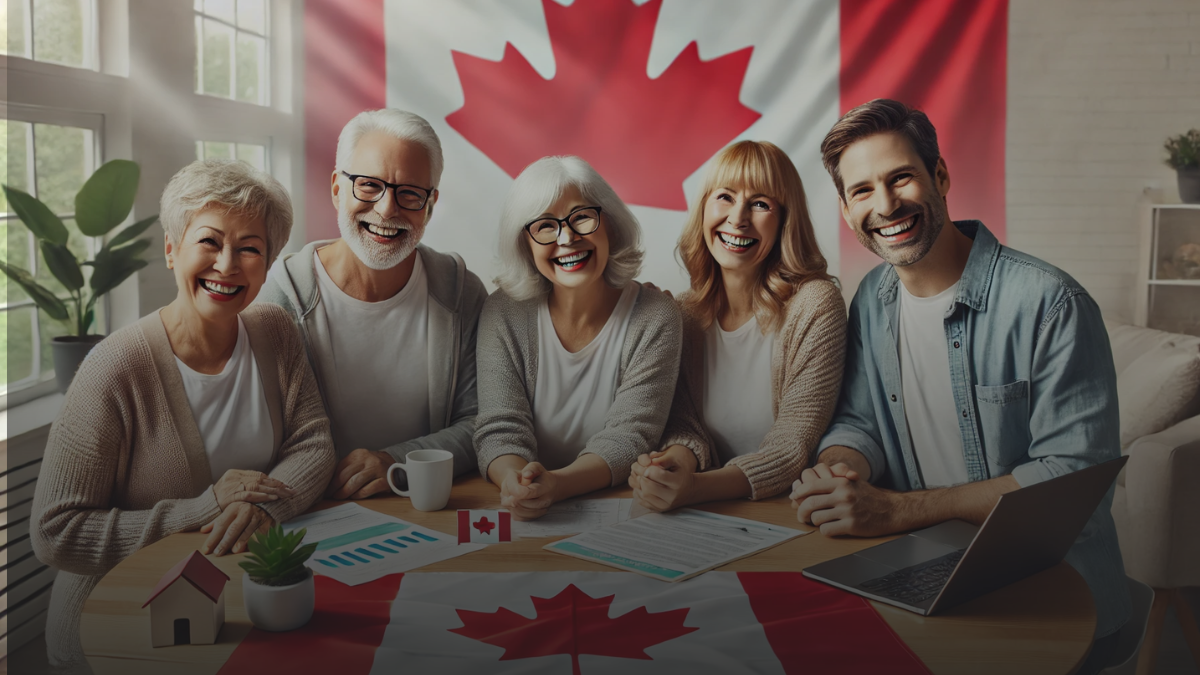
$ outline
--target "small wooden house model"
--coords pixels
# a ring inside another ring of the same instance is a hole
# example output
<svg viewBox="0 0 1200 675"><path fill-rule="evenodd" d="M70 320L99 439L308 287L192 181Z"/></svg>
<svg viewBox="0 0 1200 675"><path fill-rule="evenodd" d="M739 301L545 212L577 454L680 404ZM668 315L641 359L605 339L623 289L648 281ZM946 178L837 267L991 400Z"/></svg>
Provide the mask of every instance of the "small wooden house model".
<svg viewBox="0 0 1200 675"><path fill-rule="evenodd" d="M196 550L165 574L154 589L143 607L151 606L151 639L153 647L189 644L213 644L223 624L225 616L224 586L230 578Z"/></svg>

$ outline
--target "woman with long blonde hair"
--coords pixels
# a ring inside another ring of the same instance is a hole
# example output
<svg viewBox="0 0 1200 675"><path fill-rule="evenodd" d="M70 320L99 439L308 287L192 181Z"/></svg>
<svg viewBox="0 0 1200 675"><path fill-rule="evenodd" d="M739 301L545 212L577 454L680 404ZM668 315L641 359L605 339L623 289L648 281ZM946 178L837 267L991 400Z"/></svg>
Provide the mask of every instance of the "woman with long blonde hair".
<svg viewBox="0 0 1200 675"><path fill-rule="evenodd" d="M817 244L800 176L786 153L769 142L741 141L722 150L710 165L698 200L694 203L679 241L679 254L691 278L690 290L680 297L684 335L679 377L671 413L658 451L640 456L628 480L637 501L658 512L700 502L748 497L756 501L785 491L806 466L834 411L843 373L846 325L845 304Z"/></svg>

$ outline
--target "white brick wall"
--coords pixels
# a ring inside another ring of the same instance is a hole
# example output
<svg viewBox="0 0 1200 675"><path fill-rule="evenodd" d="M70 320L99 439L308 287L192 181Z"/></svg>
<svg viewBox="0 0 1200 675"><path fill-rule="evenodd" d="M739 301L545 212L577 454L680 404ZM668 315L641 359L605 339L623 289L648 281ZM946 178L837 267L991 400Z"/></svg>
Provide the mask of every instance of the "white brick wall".
<svg viewBox="0 0 1200 675"><path fill-rule="evenodd" d="M1200 0L1010 0L1006 187L1008 244L1062 268L1086 287L1106 314L1131 321L1138 256L1138 202L1146 188L1161 190L1166 201L1179 201L1174 172L1163 163L1165 138L1200 126Z"/></svg>

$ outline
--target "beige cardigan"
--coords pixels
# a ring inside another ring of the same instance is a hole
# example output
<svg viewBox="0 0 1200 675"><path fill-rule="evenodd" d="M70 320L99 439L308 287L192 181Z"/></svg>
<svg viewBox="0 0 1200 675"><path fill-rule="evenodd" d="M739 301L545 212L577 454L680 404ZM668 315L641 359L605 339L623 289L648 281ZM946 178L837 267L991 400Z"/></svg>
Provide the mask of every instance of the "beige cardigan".
<svg viewBox="0 0 1200 675"><path fill-rule="evenodd" d="M132 326L122 329L101 342L81 365L66 396L62 413L52 427L34 496L31 544L40 561L62 570L55 581L47 627L47 645L52 664L81 660L78 635L79 612L93 587L108 570L139 549L176 532L194 530L214 519L220 512L213 490L208 460L160 314L155 311ZM254 305L241 313L261 378L274 432L274 452L270 474L296 490L298 495L262 506L278 523L300 514L319 499L331 476L335 459L328 421L298 332L290 316L276 305Z"/></svg>
<svg viewBox="0 0 1200 675"><path fill-rule="evenodd" d="M843 376L847 320L844 300L837 286L830 281L816 280L804 283L787 303L785 319L777 334L772 355L772 399L775 421L756 452L735 458L727 464L737 466L745 473L752 487L751 499L758 500L773 496L787 489L807 465L834 412ZM712 467L716 461L715 447L700 415L703 403L705 330L697 317L684 309L683 346L678 382L670 416L661 444L663 449L673 445L686 446L696 454L700 471Z"/></svg>

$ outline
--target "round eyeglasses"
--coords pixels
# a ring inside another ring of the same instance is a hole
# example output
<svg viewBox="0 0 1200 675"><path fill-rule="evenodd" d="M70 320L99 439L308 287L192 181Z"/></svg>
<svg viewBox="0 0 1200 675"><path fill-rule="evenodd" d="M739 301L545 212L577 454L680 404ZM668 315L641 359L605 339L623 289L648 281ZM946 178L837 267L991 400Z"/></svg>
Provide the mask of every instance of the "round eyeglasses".
<svg viewBox="0 0 1200 675"><path fill-rule="evenodd" d="M404 184L393 184L370 176L350 174L344 171L340 172L352 182L352 193L355 198L363 202L374 203L382 199L389 188L393 191L395 201L398 207L405 210L418 211L423 209L434 189Z"/></svg>
<svg viewBox="0 0 1200 675"><path fill-rule="evenodd" d="M564 226L569 228L578 235L585 236L596 232L600 224L601 207L597 206L578 207L565 218L543 217L527 223L524 228L532 239L537 243L543 245L550 245L557 242Z"/></svg>

